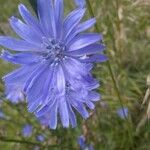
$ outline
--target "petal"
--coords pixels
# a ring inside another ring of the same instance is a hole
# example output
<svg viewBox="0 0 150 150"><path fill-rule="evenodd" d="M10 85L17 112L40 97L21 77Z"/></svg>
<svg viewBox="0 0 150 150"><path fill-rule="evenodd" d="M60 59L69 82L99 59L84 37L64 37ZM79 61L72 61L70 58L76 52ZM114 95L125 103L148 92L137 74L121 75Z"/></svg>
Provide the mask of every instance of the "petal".
<svg viewBox="0 0 150 150"><path fill-rule="evenodd" d="M100 94L94 91L90 91L88 94L88 99L92 101L99 101L101 99Z"/></svg>
<svg viewBox="0 0 150 150"><path fill-rule="evenodd" d="M99 62L104 62L108 60L107 56L98 54L96 55L94 55L86 59L82 59L81 61L85 63Z"/></svg>
<svg viewBox="0 0 150 150"><path fill-rule="evenodd" d="M40 62L40 56L37 55L32 53L27 53L23 52L25 53L11 54L10 52L6 51L2 51L1 58L9 62L16 64L26 64L27 65L28 64Z"/></svg>
<svg viewBox="0 0 150 150"><path fill-rule="evenodd" d="M48 65L41 65L40 67L36 69L28 80L26 84L25 90L27 95L28 103L30 112L31 111L36 111L38 107L38 111L42 109L43 108L47 105L53 105L50 103L53 103L53 99L55 99L55 98L50 90L52 88L51 85L52 76L53 74L52 69L50 69ZM48 99L47 101L45 100ZM33 107L34 106L36 107Z"/></svg>
<svg viewBox="0 0 150 150"><path fill-rule="evenodd" d="M87 74L88 75L84 76L80 82L84 83L84 87L85 89L92 90L99 87L99 83L98 80L95 79L91 76L93 75ZM79 82L79 84L80 84L80 83Z"/></svg>
<svg viewBox="0 0 150 150"><path fill-rule="evenodd" d="M38 96L35 92L35 94L32 94L32 91L28 93L28 96L31 96L29 97L30 101L30 104L34 103L38 103L40 106L37 111L37 112L42 111L44 111L41 109L44 109L47 104L50 108L51 106L56 101L54 101L56 98L55 99L56 95L52 90L53 88L53 83L52 85L53 77L52 79L53 75L53 68L48 68L44 71L46 72L42 74L41 77L38 78L39 81L34 83L33 86L39 86L37 85L41 86L39 88L40 91ZM33 96L34 95L36 96Z"/></svg>
<svg viewBox="0 0 150 150"><path fill-rule="evenodd" d="M22 17L27 24L31 26L37 31L41 34L42 34L42 32L38 22L37 18L36 18L33 16L32 15L28 9L22 4L21 3L18 7L20 13Z"/></svg>
<svg viewBox="0 0 150 150"><path fill-rule="evenodd" d="M6 84L12 84L13 83L14 84L20 82L22 83L22 79L23 81L28 79L29 76L32 72L37 66L38 65L31 65L29 66L24 66L8 74L2 78L4 80Z"/></svg>
<svg viewBox="0 0 150 150"><path fill-rule="evenodd" d="M43 29L44 26L45 35L46 33L47 37L55 36L56 32L56 27L54 15L53 1L51 0L37 0L38 11L39 21L40 19L40 24Z"/></svg>
<svg viewBox="0 0 150 150"><path fill-rule="evenodd" d="M49 127L52 129L56 129L57 125L57 115L58 109L58 105L57 100L52 107L51 105L51 107L49 115L50 120L49 121Z"/></svg>
<svg viewBox="0 0 150 150"><path fill-rule="evenodd" d="M49 106L47 105L45 106L41 109L36 112L36 116L39 117L41 117L47 113L49 109ZM53 100L54 100L54 99L53 98Z"/></svg>
<svg viewBox="0 0 150 150"><path fill-rule="evenodd" d="M24 95L22 89L23 89L22 86L24 84L20 83L15 83L17 84L6 84L5 87L5 94L7 99L13 103L18 103L25 100Z"/></svg>
<svg viewBox="0 0 150 150"><path fill-rule="evenodd" d="M85 7L86 3L86 1L84 0L75 0L75 2L77 6L82 8Z"/></svg>
<svg viewBox="0 0 150 150"><path fill-rule="evenodd" d="M63 4L64 6L63 0L55 0L54 3L55 15L56 23L57 35L57 39L60 39L62 36L62 25L64 14L64 9Z"/></svg>
<svg viewBox="0 0 150 150"><path fill-rule="evenodd" d="M74 100L74 103L72 99L71 103L72 101L72 106L81 114L84 119L87 119L89 117L89 113L88 112L85 108L83 104L80 102L78 102Z"/></svg>
<svg viewBox="0 0 150 150"><path fill-rule="evenodd" d="M94 18L91 19L86 21L82 23L78 26L76 30L78 30L75 32L79 33L84 31L92 27L92 25L93 27L96 22L96 19Z"/></svg>
<svg viewBox="0 0 150 150"><path fill-rule="evenodd" d="M68 111L71 124L73 128L77 126L77 122L75 114L72 109L68 101L67 105L68 103Z"/></svg>
<svg viewBox="0 0 150 150"><path fill-rule="evenodd" d="M26 41L22 40L20 40L6 36L0 36L0 45L12 50L19 51L39 51L40 49L41 48L37 46Z"/></svg>
<svg viewBox="0 0 150 150"><path fill-rule="evenodd" d="M22 38L27 41L31 43L33 43L39 46L40 46L42 41L42 37L38 32L37 33L35 29L30 27L22 22L22 21L14 17L11 17L10 20L10 24L14 31Z"/></svg>
<svg viewBox="0 0 150 150"><path fill-rule="evenodd" d="M95 23L96 22L94 18L92 19L91 19L85 22L80 24L75 28L73 29L66 39L66 43L68 44L75 36L81 32L82 32L92 27Z"/></svg>
<svg viewBox="0 0 150 150"><path fill-rule="evenodd" d="M43 107L42 105L38 110L37 109L36 116L39 117L46 114L54 104L55 103L57 99L56 100L56 95L54 96L53 97L52 93L50 93L49 103L46 103L48 104Z"/></svg>
<svg viewBox="0 0 150 150"><path fill-rule="evenodd" d="M59 102L59 112L61 121L63 125L63 127L69 127L69 117L67 104L64 96L62 97L60 97Z"/></svg>
<svg viewBox="0 0 150 150"><path fill-rule="evenodd" d="M94 104L90 101L87 100L85 101L86 105L90 108L88 109L92 109L92 111L95 107Z"/></svg>
<svg viewBox="0 0 150 150"><path fill-rule="evenodd" d="M5 93L7 97L10 101L14 103L18 103L19 101L23 101L24 99L23 87L31 72L33 68L33 67L31 64L30 67L22 67L9 74L4 77L3 78L3 79L5 83L6 92Z"/></svg>
<svg viewBox="0 0 150 150"><path fill-rule="evenodd" d="M63 27L64 25L64 31L65 37L66 39L68 35L69 37L69 35L74 28L76 28L76 27L79 23L84 15L85 11L85 9L79 9L75 10L68 15L64 21Z"/></svg>
<svg viewBox="0 0 150 150"><path fill-rule="evenodd" d="M84 64L79 61L75 59L68 58L68 60L67 58L64 62L64 65L66 69L65 68L66 72L67 70L68 76L72 77L72 76L77 78L81 78L82 74L83 76L87 74L87 70Z"/></svg>
<svg viewBox="0 0 150 150"><path fill-rule="evenodd" d="M64 73L61 66L59 66L57 72L57 77L56 75L57 79L57 83L58 93L60 95L64 95L65 93L65 86L66 82L65 84L65 78Z"/></svg>
<svg viewBox="0 0 150 150"><path fill-rule="evenodd" d="M89 46L88 46L78 50L72 51L67 52L68 55L76 56L89 55L102 52L104 49L105 51L105 46L101 44L94 44Z"/></svg>
<svg viewBox="0 0 150 150"><path fill-rule="evenodd" d="M86 33L88 34L83 34L79 35L73 40L72 41L69 45L69 51L77 50L83 48L99 41L102 40L102 36L100 34L94 33Z"/></svg>
<svg viewBox="0 0 150 150"><path fill-rule="evenodd" d="M33 91L37 91L41 89L42 88L39 89L40 86L41 88L40 84L38 88L38 86L33 86L33 84L35 84L37 82L37 84L40 83L36 81L39 81L41 80L38 80L38 77L40 77L47 67L47 65L42 64L38 64L34 70L32 70L32 72L29 77L24 88L24 91L27 92L31 92L33 90L32 96L33 94L33 97L35 93L36 94L39 92L35 92Z"/></svg>

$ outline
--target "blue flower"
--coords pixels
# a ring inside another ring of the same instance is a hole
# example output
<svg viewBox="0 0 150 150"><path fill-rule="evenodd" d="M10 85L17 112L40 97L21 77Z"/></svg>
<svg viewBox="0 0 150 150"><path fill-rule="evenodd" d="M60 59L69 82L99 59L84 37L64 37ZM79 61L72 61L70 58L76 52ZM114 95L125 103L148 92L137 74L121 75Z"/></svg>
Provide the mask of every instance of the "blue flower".
<svg viewBox="0 0 150 150"><path fill-rule="evenodd" d="M23 127L22 131L22 135L25 137L30 137L32 135L32 131L33 129L31 125L27 124Z"/></svg>
<svg viewBox="0 0 150 150"><path fill-rule="evenodd" d="M100 95L96 92L94 90L99 87L99 82L93 78L91 72L94 62L103 62L107 60L106 56L102 54L105 47L102 43L103 38L101 34L95 33L86 33L84 32L95 24L95 19L93 18L87 21L80 23L85 13L85 8L78 8L65 17L63 13L63 0L37 0L38 18L33 16L27 8L23 4L19 5L19 11L24 21L23 23L19 18L11 17L9 21L12 28L20 37L22 39L18 39L7 36L0 36L0 45L1 45L13 51L13 54L6 50L3 50L1 58L9 62L19 65L20 67L16 70L2 78L6 86L6 95L11 101L16 102L21 99L23 95L26 97L28 105L28 110L35 113L36 117L43 120L46 118L45 122L54 130L57 126L57 120L58 114L63 126L68 128L70 123L74 127L77 125L74 110L78 111L84 119L88 118L89 114L86 108L94 109L93 101L97 101L100 99Z"/></svg>
<svg viewBox="0 0 150 150"><path fill-rule="evenodd" d="M94 150L94 149L93 145L90 145L87 150Z"/></svg>
<svg viewBox="0 0 150 150"><path fill-rule="evenodd" d="M82 135L78 137L78 143L81 149L84 149L86 146L85 140L86 142L84 135Z"/></svg>
<svg viewBox="0 0 150 150"><path fill-rule="evenodd" d="M125 119L127 116L128 118L128 108L126 107L122 108L117 109L117 113L120 118Z"/></svg>
<svg viewBox="0 0 150 150"><path fill-rule="evenodd" d="M38 135L37 137L37 141L42 142L46 139L45 138L43 135Z"/></svg>
<svg viewBox="0 0 150 150"><path fill-rule="evenodd" d="M84 150L94 150L93 145L92 144L88 145L87 146L86 140L84 136L85 135L82 135L78 137L78 143L81 149Z"/></svg>

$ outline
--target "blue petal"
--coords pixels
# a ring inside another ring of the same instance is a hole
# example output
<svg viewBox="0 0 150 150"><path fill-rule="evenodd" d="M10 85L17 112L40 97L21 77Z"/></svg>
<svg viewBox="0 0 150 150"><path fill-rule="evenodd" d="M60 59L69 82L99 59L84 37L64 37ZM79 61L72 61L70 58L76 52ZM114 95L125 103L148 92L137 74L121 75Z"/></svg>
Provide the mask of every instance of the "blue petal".
<svg viewBox="0 0 150 150"><path fill-rule="evenodd" d="M11 17L10 20L10 24L13 29L20 37L29 42L32 43L36 44L36 45L40 46L42 41L42 36L37 32L36 31L34 28L32 28L25 24L21 21L18 19L14 17Z"/></svg>
<svg viewBox="0 0 150 150"><path fill-rule="evenodd" d="M20 82L22 83L22 79L23 81L28 79L29 76L32 72L37 66L35 65L31 65L29 66L24 66L8 74L2 78L6 83L7 85L8 83L10 84L14 83L13 84Z"/></svg>
<svg viewBox="0 0 150 150"><path fill-rule="evenodd" d="M87 119L89 116L89 114L87 110L86 110L84 105L80 102L72 102L72 106L81 114L84 119ZM75 100L74 99L74 101L75 101Z"/></svg>
<svg viewBox="0 0 150 150"><path fill-rule="evenodd" d="M10 84L6 84L5 87L5 94L7 99L13 103L18 103L24 101L25 99L23 91L22 83L20 82L21 83Z"/></svg>
<svg viewBox="0 0 150 150"><path fill-rule="evenodd" d="M82 59L81 61L85 63L99 62L104 62L108 60L107 56L98 54L96 55L94 55L86 59Z"/></svg>
<svg viewBox="0 0 150 150"><path fill-rule="evenodd" d="M52 93L53 92L49 93L51 88L51 82L52 70L47 66L41 65L40 67L36 69L28 80L26 84L25 90L26 90L28 102L29 110L31 111L35 111L39 106L41 110L45 105L52 105L52 98L55 99L55 97L52 97ZM49 99L49 94L51 94L51 96ZM48 98L48 101L45 100ZM33 106L37 106L38 107L33 107Z"/></svg>
<svg viewBox="0 0 150 150"><path fill-rule="evenodd" d="M49 93L49 95L47 105L45 105L45 104L38 109L36 113L36 116L39 117L45 115L51 108L57 100L56 96L57 97L58 96L51 94L53 93ZM49 88L48 87L48 89L49 89Z"/></svg>
<svg viewBox="0 0 150 150"><path fill-rule="evenodd" d="M23 101L24 99L23 87L25 83L32 71L32 70L35 66L30 65L30 67L28 66L22 67L9 74L4 77L3 78L4 82L5 81L6 92L5 93L7 97L10 101L14 103L18 103L19 101Z"/></svg>
<svg viewBox="0 0 150 150"><path fill-rule="evenodd" d="M67 52L67 54L74 56L90 55L93 54L103 52L101 51L105 50L105 46L101 44L95 44L88 46L78 50L72 51Z"/></svg>
<svg viewBox="0 0 150 150"><path fill-rule="evenodd" d="M57 115L58 109L58 105L57 100L51 108L49 114L49 119L50 117L49 123L49 127L52 129L56 129L57 125Z"/></svg>
<svg viewBox="0 0 150 150"><path fill-rule="evenodd" d="M64 97L60 97L59 102L59 111L60 117L63 127L69 127L69 118L68 109L65 97L63 96Z"/></svg>
<svg viewBox="0 0 150 150"><path fill-rule="evenodd" d="M79 35L73 40L72 41L69 45L69 51L77 50L83 48L99 41L102 40L102 36L100 34L94 33L86 33L88 34L83 34Z"/></svg>
<svg viewBox="0 0 150 150"><path fill-rule="evenodd" d="M41 27L45 27L44 28L45 33L47 36L48 37L54 36L55 38L56 32L56 24L54 16L54 14L53 1L51 0L37 0L38 12L39 19L40 21Z"/></svg>
<svg viewBox="0 0 150 150"><path fill-rule="evenodd" d="M95 107L93 103L89 100L86 100L85 102L87 106L91 109L94 109Z"/></svg>
<svg viewBox="0 0 150 150"><path fill-rule="evenodd" d="M79 23L84 15L85 11L85 9L79 9L75 10L68 15L64 21L63 27L64 25L64 31L65 37L63 38L67 38L73 29L76 28L76 27Z"/></svg>
<svg viewBox="0 0 150 150"><path fill-rule="evenodd" d="M57 39L60 39L62 36L62 24L63 20L64 12L63 4L64 6L63 0L55 0L54 3L55 15L56 23L57 35Z"/></svg>
<svg viewBox="0 0 150 150"><path fill-rule="evenodd" d="M85 22L80 24L75 28L74 28L66 39L66 43L68 44L73 38L81 32L82 32L90 28L95 24L96 20L93 18Z"/></svg>
<svg viewBox="0 0 150 150"><path fill-rule="evenodd" d="M24 88L24 91L27 92L31 92L33 90L32 96L33 95L39 93L35 91L40 89L39 88L42 86L36 87L38 86L34 86L32 85L36 83L37 82L34 82L38 80L39 82L38 77L40 77L43 72L44 72L47 67L47 65L42 64L38 64L34 70L33 70L28 79ZM35 87L36 90L34 90Z"/></svg>
<svg viewBox="0 0 150 150"><path fill-rule="evenodd" d="M77 6L82 8L85 7L86 3L86 1L84 0L75 0L75 2Z"/></svg>
<svg viewBox="0 0 150 150"><path fill-rule="evenodd" d="M28 96L30 96L29 100L30 98L30 105L32 102L40 104L40 106L37 111L37 115L41 115L41 113L43 113L51 107L55 101L56 97L56 95L53 90L53 67L51 70L50 68L48 69L44 72L48 72L44 75L44 73L42 76L43 80L39 81L39 85L41 85L41 87L40 96L37 96L33 97L32 93L28 93L31 94ZM41 82L44 80L46 82ZM50 107L45 107L48 105ZM35 86L34 84L33 86ZM35 83L36 85L36 82Z"/></svg>
<svg viewBox="0 0 150 150"><path fill-rule="evenodd" d="M19 51L39 51L40 49L40 47L35 45L23 40L20 40L6 36L0 36L0 45L12 50Z"/></svg>
<svg viewBox="0 0 150 150"><path fill-rule="evenodd" d="M42 109L39 110L36 112L36 115L38 117L44 116L48 111L49 110L49 106L47 105L43 107ZM54 100L54 99L53 99ZM54 102L55 102L55 101Z"/></svg>
<svg viewBox="0 0 150 150"><path fill-rule="evenodd" d="M93 18L80 24L75 28L74 28L66 39L66 43L68 44L75 36L81 32L83 32L88 29L92 27L96 22L95 18Z"/></svg>
<svg viewBox="0 0 150 150"><path fill-rule="evenodd" d="M83 64L79 61L75 59L68 58L68 60L67 58L65 62L64 62L67 73L68 71L68 76L73 76L77 78L82 78L79 76L86 75L87 74L87 70L84 64Z"/></svg>
<svg viewBox="0 0 150 150"><path fill-rule="evenodd" d="M88 94L88 99L92 101L99 101L101 99L100 94L94 91L90 91Z"/></svg>
<svg viewBox="0 0 150 150"><path fill-rule="evenodd" d="M22 4L21 3L18 7L20 13L22 17L26 23L34 28L34 29L42 34L43 34L39 24L37 18L36 18L33 16L32 15L28 9Z"/></svg>
<svg viewBox="0 0 150 150"><path fill-rule="evenodd" d="M75 114L72 109L69 102L67 103L68 105L68 111L71 124L73 128L77 126L77 122Z"/></svg>
<svg viewBox="0 0 150 150"><path fill-rule="evenodd" d="M66 82L65 84L65 78L63 70L61 66L59 66L57 72L56 79L57 77L57 82L58 94L60 95L64 95L65 93L65 86Z"/></svg>
<svg viewBox="0 0 150 150"><path fill-rule="evenodd" d="M9 62L11 62L15 64L28 64L40 62L40 56L37 55L32 53L25 53L11 54L11 53L7 51L3 51L1 55L1 58Z"/></svg>
<svg viewBox="0 0 150 150"><path fill-rule="evenodd" d="M84 22L85 23L82 23L77 27L76 32L79 33L84 31L90 28L96 23L96 19L94 18L93 18L89 20Z"/></svg>
<svg viewBox="0 0 150 150"><path fill-rule="evenodd" d="M81 81L84 83L84 87L87 89L92 90L99 87L99 82L95 79L89 74L85 76L84 76Z"/></svg>

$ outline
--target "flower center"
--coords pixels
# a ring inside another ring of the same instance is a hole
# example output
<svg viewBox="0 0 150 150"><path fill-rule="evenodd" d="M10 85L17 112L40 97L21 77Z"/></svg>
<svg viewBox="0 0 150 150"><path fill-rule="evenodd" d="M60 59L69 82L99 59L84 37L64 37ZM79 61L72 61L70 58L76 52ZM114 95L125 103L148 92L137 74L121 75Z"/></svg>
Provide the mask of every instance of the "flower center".
<svg viewBox="0 0 150 150"><path fill-rule="evenodd" d="M44 60L50 60L51 62L55 62L57 63L61 61L61 60L65 58L64 51L66 51L66 47L62 42L54 40L54 39L50 40L49 40L45 42L44 41L44 46L46 50L46 51L43 56L44 58Z"/></svg>

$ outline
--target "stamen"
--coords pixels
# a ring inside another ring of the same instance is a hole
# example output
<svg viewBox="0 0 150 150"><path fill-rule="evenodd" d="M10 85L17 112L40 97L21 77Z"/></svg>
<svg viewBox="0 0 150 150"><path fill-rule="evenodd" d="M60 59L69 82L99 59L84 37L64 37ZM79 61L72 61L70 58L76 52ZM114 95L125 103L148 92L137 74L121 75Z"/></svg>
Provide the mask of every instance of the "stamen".
<svg viewBox="0 0 150 150"><path fill-rule="evenodd" d="M56 64L62 60L66 58L65 57L64 52L66 51L66 47L65 46L62 42L54 40L55 39L49 39L43 38L43 45L46 50L46 51L43 55L44 60L48 61L49 60L53 62L55 62L55 64Z"/></svg>

